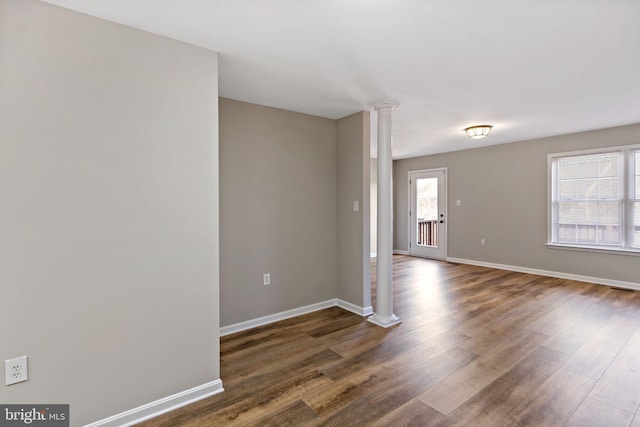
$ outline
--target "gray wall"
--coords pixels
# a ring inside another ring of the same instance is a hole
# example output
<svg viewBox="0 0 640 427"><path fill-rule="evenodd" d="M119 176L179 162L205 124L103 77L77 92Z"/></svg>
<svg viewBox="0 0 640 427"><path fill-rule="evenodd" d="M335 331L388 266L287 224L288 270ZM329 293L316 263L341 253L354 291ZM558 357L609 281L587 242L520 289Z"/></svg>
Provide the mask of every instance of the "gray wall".
<svg viewBox="0 0 640 427"><path fill-rule="evenodd" d="M336 191L336 121L222 98L220 102L220 120L221 280L221 324L224 326L335 298L337 290ZM271 285L264 286L261 279L264 273L271 273Z"/></svg>
<svg viewBox="0 0 640 427"><path fill-rule="evenodd" d="M638 143L639 124L476 149L394 161L394 249L404 250L408 248L407 214L408 200L408 171L448 166L448 256L458 258L567 273L636 283L640 282L638 266L639 258L634 256L549 249L545 246L547 235L547 154L553 153ZM482 238L486 238L487 246L479 246ZM456 206L457 199L461 200L461 206Z"/></svg>
<svg viewBox="0 0 640 427"><path fill-rule="evenodd" d="M337 232L338 298L361 307L371 307L371 301L369 236L370 206L370 179L369 174L370 156L370 112L359 112L337 121ZM359 212L353 212L353 201L359 201Z"/></svg>
<svg viewBox="0 0 640 427"><path fill-rule="evenodd" d="M31 0L0 0L0 284L2 304L0 311L0 360L29 355L29 381L11 386L0 385L0 403L70 403L72 426L88 423L219 378L218 312L217 87L217 58L212 52Z"/></svg>

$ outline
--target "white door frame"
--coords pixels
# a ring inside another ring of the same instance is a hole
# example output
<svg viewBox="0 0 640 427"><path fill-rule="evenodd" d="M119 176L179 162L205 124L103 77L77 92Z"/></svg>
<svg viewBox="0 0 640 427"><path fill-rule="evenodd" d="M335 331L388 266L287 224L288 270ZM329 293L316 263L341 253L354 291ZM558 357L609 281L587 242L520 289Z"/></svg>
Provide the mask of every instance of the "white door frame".
<svg viewBox="0 0 640 427"><path fill-rule="evenodd" d="M407 201L408 209L407 213L408 219L408 228L407 232L408 242L408 254L416 256L412 254L412 245L411 247L412 239L411 227L413 219L410 215L413 208L412 205L412 197L411 180L413 175L425 173L443 172L444 178L442 200L443 198L444 228L444 234L445 238L440 240L443 248L443 256L442 260L446 260L448 255L447 251L448 229L448 202L447 198L448 192L448 167L439 167L441 168L436 168L416 170L412 170L408 171L407 185L408 191L408 203Z"/></svg>

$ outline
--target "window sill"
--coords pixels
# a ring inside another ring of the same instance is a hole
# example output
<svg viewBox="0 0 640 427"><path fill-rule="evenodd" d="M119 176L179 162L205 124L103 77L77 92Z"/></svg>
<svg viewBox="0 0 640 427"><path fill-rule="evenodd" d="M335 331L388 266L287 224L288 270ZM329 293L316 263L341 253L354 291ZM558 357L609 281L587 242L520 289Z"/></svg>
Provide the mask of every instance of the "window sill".
<svg viewBox="0 0 640 427"><path fill-rule="evenodd" d="M546 246L551 249L570 250L574 251L589 252L608 254L623 255L640 256L640 250L631 249L609 248L573 245L552 243L546 243Z"/></svg>

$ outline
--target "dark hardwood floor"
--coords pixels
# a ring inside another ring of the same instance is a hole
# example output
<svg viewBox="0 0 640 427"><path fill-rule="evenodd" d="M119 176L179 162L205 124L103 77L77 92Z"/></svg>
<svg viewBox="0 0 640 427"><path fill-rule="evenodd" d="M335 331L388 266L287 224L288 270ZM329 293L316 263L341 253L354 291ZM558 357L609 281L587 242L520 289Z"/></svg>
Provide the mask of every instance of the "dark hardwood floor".
<svg viewBox="0 0 640 427"><path fill-rule="evenodd" d="M221 338L221 375L226 391L142 424L146 426L493 426L640 426L640 293L574 281L401 256L394 257L394 311L404 322L387 330L369 324L363 318L338 308L331 308Z"/></svg>

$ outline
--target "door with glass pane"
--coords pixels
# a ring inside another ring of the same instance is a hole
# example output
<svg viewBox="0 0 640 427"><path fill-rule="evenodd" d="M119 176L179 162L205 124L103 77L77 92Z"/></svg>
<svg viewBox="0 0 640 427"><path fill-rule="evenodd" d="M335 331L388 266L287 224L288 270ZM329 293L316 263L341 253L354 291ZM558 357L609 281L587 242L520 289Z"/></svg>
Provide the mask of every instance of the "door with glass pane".
<svg viewBox="0 0 640 427"><path fill-rule="evenodd" d="M409 213L410 229L409 254L415 256L438 259L446 259L446 169L435 169L433 170L413 171L409 172L409 181L410 203Z"/></svg>

